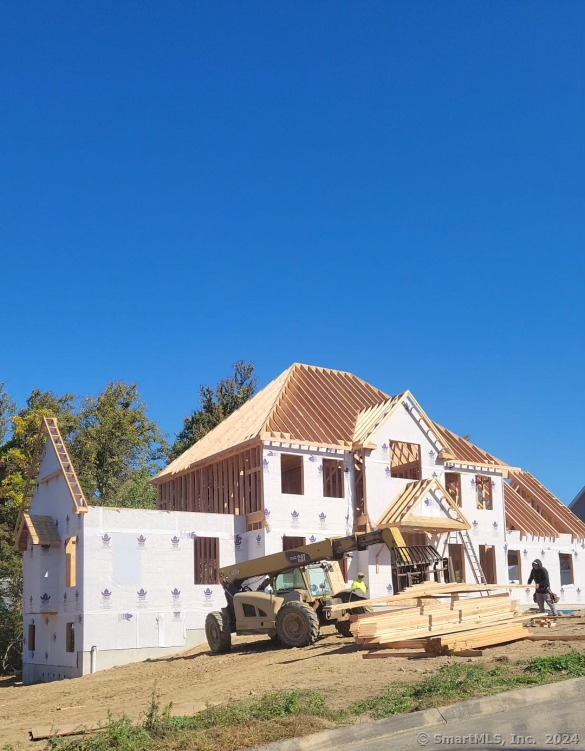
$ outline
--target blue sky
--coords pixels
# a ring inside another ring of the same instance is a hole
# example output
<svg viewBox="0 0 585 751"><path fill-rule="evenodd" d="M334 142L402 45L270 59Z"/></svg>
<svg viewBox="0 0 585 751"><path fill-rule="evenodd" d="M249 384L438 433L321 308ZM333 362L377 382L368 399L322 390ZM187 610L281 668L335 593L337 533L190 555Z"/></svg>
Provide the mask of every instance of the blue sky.
<svg viewBox="0 0 585 751"><path fill-rule="evenodd" d="M585 483L584 334L585 165L584 4L580 2L271 2L5 2L0 10L0 303L3 323L0 376L19 403L36 387L82 395L99 392L111 379L137 383L159 424L173 437L197 402L200 383L216 384L238 359L254 360L261 386L296 361L352 371L392 395L409 387L432 417L512 464L529 469L567 503Z"/></svg>

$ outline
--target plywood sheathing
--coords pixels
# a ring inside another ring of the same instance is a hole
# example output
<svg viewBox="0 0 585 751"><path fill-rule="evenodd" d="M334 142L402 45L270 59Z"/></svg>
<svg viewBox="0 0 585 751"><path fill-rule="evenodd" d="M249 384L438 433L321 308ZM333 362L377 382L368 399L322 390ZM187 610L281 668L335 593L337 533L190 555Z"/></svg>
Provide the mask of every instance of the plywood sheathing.
<svg viewBox="0 0 585 751"><path fill-rule="evenodd" d="M385 393L349 373L302 365L295 365L292 374L279 400L267 421L265 431L286 432L292 441L298 441L311 445L315 443L338 445L351 447L354 440L356 422L361 412L369 407L387 402L389 398Z"/></svg>
<svg viewBox="0 0 585 751"><path fill-rule="evenodd" d="M513 489L550 525L559 533L571 534L573 538L585 539L585 524L577 517L557 498L528 472L516 471L511 473L511 484Z"/></svg>
<svg viewBox="0 0 585 751"><path fill-rule="evenodd" d="M472 528L470 523L439 481L433 478L409 483L379 519L377 525L379 527L395 527L422 528L428 530L456 531ZM412 511L415 506L429 497L435 499L446 506L449 516L439 517L425 517L412 515Z"/></svg>
<svg viewBox="0 0 585 751"><path fill-rule="evenodd" d="M17 535L17 549L22 552L26 550L28 538L29 534L33 545L50 546L60 546L61 539L53 517L41 515L30 515L24 512Z"/></svg>
<svg viewBox="0 0 585 751"><path fill-rule="evenodd" d="M523 535L532 535L537 537L552 538L554 539L558 537L558 531L550 524L536 511L508 484L504 482L504 493L507 530L519 530Z"/></svg>
<svg viewBox="0 0 585 751"><path fill-rule="evenodd" d="M153 480L157 481L178 474L201 462L217 455L234 449L244 443L257 439L271 411L294 367L292 366L218 425L211 431L160 472Z"/></svg>
<svg viewBox="0 0 585 751"><path fill-rule="evenodd" d="M188 470L248 441L257 440L282 442L290 444L348 450L352 449L357 422L367 408L385 405L392 400L387 394L349 373L300 364L295 364L160 472L153 480L157 483Z"/></svg>

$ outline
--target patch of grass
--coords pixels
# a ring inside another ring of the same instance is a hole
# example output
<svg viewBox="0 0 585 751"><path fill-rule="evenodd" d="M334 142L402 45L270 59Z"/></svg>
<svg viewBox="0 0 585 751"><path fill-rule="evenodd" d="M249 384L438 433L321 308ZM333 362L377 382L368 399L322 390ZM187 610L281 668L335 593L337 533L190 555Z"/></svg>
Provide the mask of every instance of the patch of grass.
<svg viewBox="0 0 585 751"><path fill-rule="evenodd" d="M293 716L306 715L333 720L337 718L340 713L334 713L328 706L324 696L321 692L309 691L282 691L280 692L268 693L257 699L241 701L232 701L225 705L211 707L190 717L174 717L169 720L175 728L204 729L214 727L223 727L249 723L253 721L271 720Z"/></svg>
<svg viewBox="0 0 585 751"><path fill-rule="evenodd" d="M102 731L71 739L61 738L55 738L48 741L46 749L52 751L66 749L70 751L111 751L115 749L121 751L148 751L152 746L152 738L142 725L133 723L132 719L125 717L116 720L110 715Z"/></svg>
<svg viewBox="0 0 585 751"><path fill-rule="evenodd" d="M574 649L570 652L562 655L534 658L528 662L527 670L536 674L548 676L556 674L568 674L572 677L578 677L585 676L585 655Z"/></svg>
<svg viewBox="0 0 585 751"><path fill-rule="evenodd" d="M574 650L563 655L534 658L530 660L490 668L482 663L455 663L443 666L435 673L414 685L392 684L379 696L354 705L347 710L332 710L321 691L284 691L269 693L262 696L211 707L192 716L171 717L171 704L162 709L155 686L150 704L141 721L136 723L125 717L115 720L110 716L102 732L70 739L54 739L48 743L45 751L230 751L262 745L354 722L356 717L364 714L375 720L402 713L448 704L457 701L488 695L523 686L548 683L567 678L585 676L585 655Z"/></svg>
<svg viewBox="0 0 585 751"><path fill-rule="evenodd" d="M397 685L389 685L381 696L355 705L348 710L353 714L368 714L374 719L385 718L396 714L440 706L454 702L489 695L516 688L553 682L564 678L585 676L585 655L573 650L568 654L534 659L529 661L488 669L482 664L458 663L442 666L439 671L419 684L405 686Z"/></svg>
<svg viewBox="0 0 585 751"><path fill-rule="evenodd" d="M235 751L245 748L250 748L305 735L323 730L332 727L331 723L317 717L300 714L286 717L279 717L272 720L260 720L199 730L185 729L166 739L156 746L156 751Z"/></svg>
<svg viewBox="0 0 585 751"><path fill-rule="evenodd" d="M144 716L143 727L150 737L155 738L165 738L172 729L171 718L172 702L165 706L162 712L160 710L160 695L157 690L156 683L155 683L151 697L151 702Z"/></svg>
<svg viewBox="0 0 585 751"><path fill-rule="evenodd" d="M256 699L229 702L225 705L209 708L192 716L170 717L171 704L161 710L159 698L155 688L148 708L141 723L133 723L127 716L116 720L110 715L103 731L76 738L56 738L48 742L46 751L158 751L164 749L196 751L232 751L248 746L260 745L287 738L300 736L332 726L344 714L330 710L322 693L311 691L296 691L268 693Z"/></svg>

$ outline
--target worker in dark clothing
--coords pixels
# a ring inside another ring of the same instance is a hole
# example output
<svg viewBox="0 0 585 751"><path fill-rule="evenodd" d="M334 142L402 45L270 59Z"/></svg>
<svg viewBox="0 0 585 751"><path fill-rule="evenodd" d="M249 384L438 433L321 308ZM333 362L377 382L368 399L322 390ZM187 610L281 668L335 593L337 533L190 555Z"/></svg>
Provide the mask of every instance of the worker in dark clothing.
<svg viewBox="0 0 585 751"><path fill-rule="evenodd" d="M540 559L535 559L532 563L532 570L527 584L536 583L535 597L535 601L538 605L540 612L545 612L545 603L550 607L553 617L558 615L556 607L551 595L549 576L547 569L543 567Z"/></svg>

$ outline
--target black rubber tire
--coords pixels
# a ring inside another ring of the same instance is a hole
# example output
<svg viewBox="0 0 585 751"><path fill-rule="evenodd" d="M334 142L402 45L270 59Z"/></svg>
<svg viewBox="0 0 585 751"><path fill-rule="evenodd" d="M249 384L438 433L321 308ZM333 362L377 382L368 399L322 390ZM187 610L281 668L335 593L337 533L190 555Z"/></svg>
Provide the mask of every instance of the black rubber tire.
<svg viewBox="0 0 585 751"><path fill-rule="evenodd" d="M280 609L277 615L275 625L278 639L285 647L304 647L314 643L319 635L319 622L316 612L308 605L302 602L294 601L286 604Z"/></svg>
<svg viewBox="0 0 585 751"><path fill-rule="evenodd" d="M345 620L341 621L336 621L335 627L339 634L345 637L350 638L353 636L350 630L351 624L349 620ZM361 614L368 612L368 609L365 607L352 608L349 612L356 615Z"/></svg>
<svg viewBox="0 0 585 751"><path fill-rule="evenodd" d="M231 627L229 615L224 609L221 612L217 611L212 612L207 615L205 623L205 630L206 636L211 652L217 654L231 651Z"/></svg>

